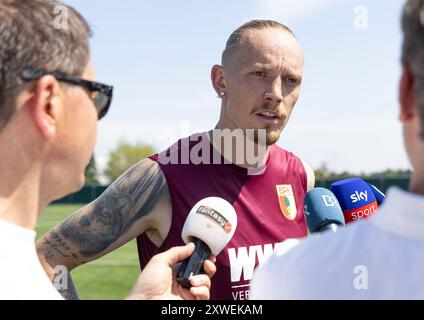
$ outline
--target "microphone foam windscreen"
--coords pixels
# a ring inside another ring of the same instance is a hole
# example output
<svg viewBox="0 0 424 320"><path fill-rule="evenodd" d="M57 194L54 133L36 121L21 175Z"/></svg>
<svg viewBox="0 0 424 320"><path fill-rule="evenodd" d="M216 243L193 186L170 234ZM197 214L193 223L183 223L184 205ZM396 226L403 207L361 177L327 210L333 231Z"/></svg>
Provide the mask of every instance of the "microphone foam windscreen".
<svg viewBox="0 0 424 320"><path fill-rule="evenodd" d="M344 216L342 210L338 201L335 196L330 190L323 188L314 188L307 193L305 197L304 204L304 210L308 228L311 233L319 231L321 227L331 223L334 223L338 225L344 225L345 223Z"/></svg>
<svg viewBox="0 0 424 320"><path fill-rule="evenodd" d="M375 186L373 184L367 183L374 195L379 206L384 203L385 198L385 194L382 192Z"/></svg>
<svg viewBox="0 0 424 320"><path fill-rule="evenodd" d="M346 179L336 182L331 185L331 190L339 201L344 214L346 223L348 223L362 218L366 218L373 214L377 211L378 207L376 199L372 191L366 182L360 178L349 178L351 179Z"/></svg>
<svg viewBox="0 0 424 320"><path fill-rule="evenodd" d="M200 200L191 210L187 218L182 231L182 238L185 243L191 242L192 237L198 238L207 244L213 255L217 256L225 247L229 242L234 234L237 226L237 215L232 205L227 201L222 198L216 197L211 197Z"/></svg>

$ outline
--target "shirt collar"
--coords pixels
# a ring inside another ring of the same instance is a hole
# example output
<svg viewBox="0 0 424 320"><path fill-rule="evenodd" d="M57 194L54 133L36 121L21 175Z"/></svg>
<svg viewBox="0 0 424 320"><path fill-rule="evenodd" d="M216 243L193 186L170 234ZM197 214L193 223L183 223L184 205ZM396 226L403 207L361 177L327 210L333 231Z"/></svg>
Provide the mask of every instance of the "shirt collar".
<svg viewBox="0 0 424 320"><path fill-rule="evenodd" d="M391 187L388 192L386 198L380 209L371 221L377 225L380 228L388 232L396 234L401 236L420 240L424 240L424 196L404 191L397 187Z"/></svg>

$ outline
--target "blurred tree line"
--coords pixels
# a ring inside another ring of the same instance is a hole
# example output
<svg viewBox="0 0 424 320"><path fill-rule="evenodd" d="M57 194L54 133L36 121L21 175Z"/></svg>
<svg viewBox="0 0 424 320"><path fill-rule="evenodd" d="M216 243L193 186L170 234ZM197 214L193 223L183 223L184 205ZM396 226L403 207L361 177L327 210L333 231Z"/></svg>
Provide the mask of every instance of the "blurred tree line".
<svg viewBox="0 0 424 320"><path fill-rule="evenodd" d="M123 139L114 150L109 154L109 158L105 169L103 173L100 173L97 167L95 155L91 160L89 165L86 170L86 185L95 186L100 185L99 178L101 174L107 179L107 184L111 183L123 173L139 161L158 152L151 146L141 143L131 144ZM398 170L388 169L383 171L366 174L364 173L357 173L345 171L343 172L336 172L330 169L325 161L321 166L315 169L316 180L339 180L352 177L361 177L364 179L389 178L410 178L411 170Z"/></svg>
<svg viewBox="0 0 424 320"><path fill-rule="evenodd" d="M325 162L321 166L315 169L315 175L317 180L341 180L347 178L356 177L360 177L364 179L390 178L409 178L411 174L411 170L406 170L400 169L396 170L392 169L388 169L381 171L370 173L356 173L347 171L339 172L332 171Z"/></svg>

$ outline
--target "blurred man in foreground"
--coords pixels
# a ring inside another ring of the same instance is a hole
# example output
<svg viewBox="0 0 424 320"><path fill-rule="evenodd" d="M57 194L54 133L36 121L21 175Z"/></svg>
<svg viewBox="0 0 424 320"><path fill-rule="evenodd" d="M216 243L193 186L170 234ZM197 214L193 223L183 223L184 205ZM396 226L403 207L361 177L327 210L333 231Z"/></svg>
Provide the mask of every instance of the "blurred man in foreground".
<svg viewBox="0 0 424 320"><path fill-rule="evenodd" d="M50 202L80 189L84 183L84 171L90 160L96 140L97 121L107 113L112 99L112 87L94 81L94 72L91 61L88 41L90 29L85 20L73 8L60 4L60 9L67 9L67 26L62 28L54 22L57 18L54 14L59 3L52 0L0 0L0 148L1 152L0 167L0 299L62 299L61 295L56 291L44 271L38 259L35 247L35 229L38 217ZM128 299L209 299L210 278L204 274L191 279L193 287L189 290L183 288L176 283L171 267L192 253L195 245L189 244L184 247L173 248L166 252L153 258L130 293ZM215 267L210 260L203 266L210 277L215 273ZM58 252L67 244L61 243L54 249Z"/></svg>

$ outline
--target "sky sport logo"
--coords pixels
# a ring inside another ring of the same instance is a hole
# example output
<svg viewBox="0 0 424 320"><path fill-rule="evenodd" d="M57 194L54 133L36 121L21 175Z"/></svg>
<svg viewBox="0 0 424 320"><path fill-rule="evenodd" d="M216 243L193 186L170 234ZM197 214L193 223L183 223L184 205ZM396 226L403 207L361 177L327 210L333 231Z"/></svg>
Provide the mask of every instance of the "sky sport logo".
<svg viewBox="0 0 424 320"><path fill-rule="evenodd" d="M230 222L223 216L217 211L212 208L205 206L201 205L197 210L196 213L199 213L207 216L211 218L217 222L225 231L226 233L230 233L232 229L232 226Z"/></svg>
<svg viewBox="0 0 424 320"><path fill-rule="evenodd" d="M355 193L350 196L352 203L355 203L363 200L364 201L368 201L368 193L367 191L363 192L355 191Z"/></svg>
<svg viewBox="0 0 424 320"><path fill-rule="evenodd" d="M344 212L345 219L347 223L361 219L370 217L372 215L376 213L378 209L378 206L376 201L373 202L368 204L364 206L350 210Z"/></svg>

